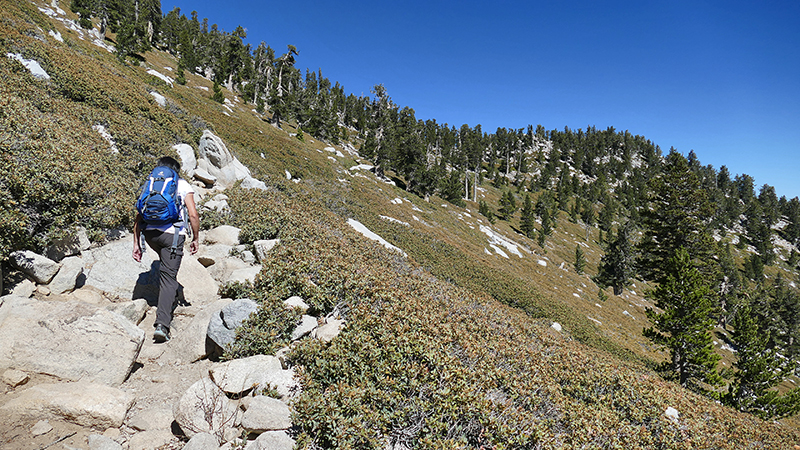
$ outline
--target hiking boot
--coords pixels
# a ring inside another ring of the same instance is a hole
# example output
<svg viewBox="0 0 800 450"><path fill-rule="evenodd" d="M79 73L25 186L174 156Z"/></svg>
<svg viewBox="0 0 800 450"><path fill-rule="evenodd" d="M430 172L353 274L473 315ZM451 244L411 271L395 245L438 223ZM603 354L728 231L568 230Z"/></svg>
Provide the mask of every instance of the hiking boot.
<svg viewBox="0 0 800 450"><path fill-rule="evenodd" d="M159 324L155 327L154 335L154 339L156 343L161 343L166 342L170 340L169 332L169 328L163 325Z"/></svg>

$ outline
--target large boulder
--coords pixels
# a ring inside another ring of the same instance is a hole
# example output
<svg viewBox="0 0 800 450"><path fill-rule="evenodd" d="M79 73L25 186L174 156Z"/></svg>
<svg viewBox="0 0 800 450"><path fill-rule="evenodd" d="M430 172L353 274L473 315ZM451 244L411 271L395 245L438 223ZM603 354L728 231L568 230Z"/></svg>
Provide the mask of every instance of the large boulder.
<svg viewBox="0 0 800 450"><path fill-rule="evenodd" d="M130 373L144 341L145 333L124 317L100 307L77 301L56 302L22 298L12 298L4 301L0 309L0 367L16 369L47 374L71 381L83 381L113 386L119 386Z"/></svg>
<svg viewBox="0 0 800 450"><path fill-rule="evenodd" d="M80 257L72 256L64 259L61 263L61 268L49 284L48 286L52 294L58 295L71 292L75 289L79 278L84 273L84 262Z"/></svg>
<svg viewBox="0 0 800 450"><path fill-rule="evenodd" d="M293 372L283 370L281 362L277 357L269 355L257 355L249 357L228 361L215 367L209 372L214 383L227 393L236 396L242 395L253 389L282 386L284 392L292 386L286 386L287 378L290 382Z"/></svg>
<svg viewBox="0 0 800 450"><path fill-rule="evenodd" d="M30 251L25 250L21 250L12 253L9 258L12 265L19 270L40 284L47 284L53 279L60 269L60 264L48 258Z"/></svg>
<svg viewBox="0 0 800 450"><path fill-rule="evenodd" d="M199 433L208 433L218 436L223 435L226 428L233 428L236 418L237 408L228 398L221 389L208 378L204 378L193 384L182 396L175 410L175 420L186 436L190 438Z"/></svg>
<svg viewBox="0 0 800 450"><path fill-rule="evenodd" d="M48 418L65 420L82 426L104 428L117 428L121 426L128 411L134 403L135 396L119 389L99 384L94 384L83 381L71 383L43 384L35 386L25 390L1 407L2 415L6 416L32 418Z"/></svg>
<svg viewBox="0 0 800 450"><path fill-rule="evenodd" d="M145 245L146 249L141 261L137 263L131 256L133 242L132 237L128 236L91 251L94 262L87 272L85 284L104 292L110 297L117 297L124 300L143 298L153 305L157 303L159 284L159 262L157 254ZM183 294L187 302L193 305L204 305L217 300L218 285L194 256L185 250L178 276L178 281L183 287Z"/></svg>
<svg viewBox="0 0 800 450"><path fill-rule="evenodd" d="M198 148L199 159L198 160L198 168L206 171L207 173L216 178L217 184L224 188L232 186L236 181L243 180L251 177L250 171L232 155L223 141L209 130L205 130L200 140Z"/></svg>
<svg viewBox="0 0 800 450"><path fill-rule="evenodd" d="M210 321L213 316L219 316L221 310L232 302L230 299L222 299L203 307L201 311L194 315L188 325L182 329L180 333L176 333L170 342L170 349L179 359L193 362L202 359L215 350L209 347L209 339L207 335Z"/></svg>
<svg viewBox="0 0 800 450"><path fill-rule="evenodd" d="M181 144L175 144L172 148L176 150L181 162L181 170L187 174L188 176L192 176L194 171L197 166L197 162L193 148L188 144L183 143Z"/></svg>
<svg viewBox="0 0 800 450"><path fill-rule="evenodd" d="M211 319L208 326L208 337L220 348L224 349L235 340L236 330L250 315L258 310L258 304L250 299L238 299L227 305L217 314L212 315Z"/></svg>

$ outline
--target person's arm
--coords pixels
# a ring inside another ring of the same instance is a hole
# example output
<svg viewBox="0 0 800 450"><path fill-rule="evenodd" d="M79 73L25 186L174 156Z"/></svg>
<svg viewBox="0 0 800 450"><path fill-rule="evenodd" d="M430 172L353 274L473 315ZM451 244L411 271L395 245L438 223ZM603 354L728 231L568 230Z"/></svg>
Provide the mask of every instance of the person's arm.
<svg viewBox="0 0 800 450"><path fill-rule="evenodd" d="M190 245L190 250L191 254L196 254L199 248L199 215L197 211L193 193L189 193L185 199L186 213L187 211L188 218L192 233L192 241Z"/></svg>
<svg viewBox="0 0 800 450"><path fill-rule="evenodd" d="M133 228L134 241L133 250L132 256L135 261L140 262L142 257L142 250L140 242L141 226L142 218L141 213L137 213Z"/></svg>

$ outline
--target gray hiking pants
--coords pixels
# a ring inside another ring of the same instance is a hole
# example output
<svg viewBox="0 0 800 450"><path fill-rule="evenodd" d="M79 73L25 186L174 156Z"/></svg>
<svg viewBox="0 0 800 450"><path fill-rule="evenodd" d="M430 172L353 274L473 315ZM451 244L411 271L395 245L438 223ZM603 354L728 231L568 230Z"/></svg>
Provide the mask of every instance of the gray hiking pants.
<svg viewBox="0 0 800 450"><path fill-rule="evenodd" d="M161 324L169 328L173 317L173 311L177 301L180 285L177 280L177 275L182 259L185 236L179 236L177 250L173 253L170 247L172 246L174 235L155 230L145 230L144 234L147 244L159 254L160 263L159 276L159 293L155 325Z"/></svg>

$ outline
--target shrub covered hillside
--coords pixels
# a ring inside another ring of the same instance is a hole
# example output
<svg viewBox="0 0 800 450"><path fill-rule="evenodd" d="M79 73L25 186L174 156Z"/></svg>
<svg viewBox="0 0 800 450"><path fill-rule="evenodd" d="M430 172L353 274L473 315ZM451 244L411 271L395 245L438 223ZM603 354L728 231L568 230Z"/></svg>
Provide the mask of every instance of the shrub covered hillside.
<svg viewBox="0 0 800 450"><path fill-rule="evenodd" d="M212 129L269 190L230 189L228 213L203 214L204 227L227 223L242 228L242 242L279 237L282 243L271 252L254 284L224 286L222 294L256 299L262 307L240 332L226 357L271 353L286 344L297 317L275 304L291 295L299 295L320 314L337 310L348 322L343 332L330 343L308 340L292 349L288 359L296 366L303 390L292 406L299 448L496 448L500 449L559 448L791 448L800 442L800 432L788 423L762 420L684 389L652 369L667 356L641 336L650 302L641 295L649 284L631 280L624 293L599 300L601 291L591 278L601 264L600 229L580 220L568 221L569 211L547 208L560 221L541 243L525 232L508 204L505 212L511 220L494 223L479 213L479 202L446 201L430 192L411 193L403 189L404 176L387 168L386 175L397 177L395 183L368 170L354 148L363 145L353 129L343 127L326 142L302 133L286 111L281 129L270 124L274 112L245 104L235 92L217 86L217 101L213 81L193 73L184 73L185 84L167 82L181 69L175 56L156 50L119 56L107 50L118 38L112 33L99 41L71 23L80 19L71 11L59 12L46 2L0 0L0 258L8 276L7 255L17 249L39 250L75 227L85 227L95 242L111 239L116 228L131 228L135 191L157 157L174 153L173 145L186 142L196 148L203 129ZM509 185L479 181L473 192L491 206L509 198ZM346 223L354 218L407 253L406 257L364 238ZM586 264L576 271L576 248L581 249ZM48 77L31 72L29 61L37 62ZM349 141L335 148L333 137ZM735 357L729 353L722 363L733 364Z"/></svg>

